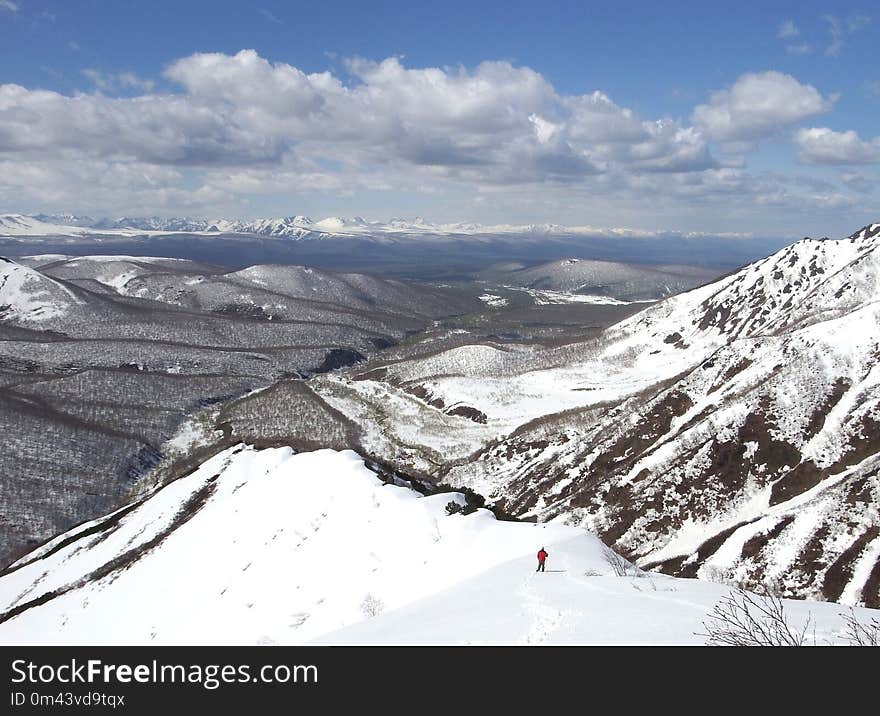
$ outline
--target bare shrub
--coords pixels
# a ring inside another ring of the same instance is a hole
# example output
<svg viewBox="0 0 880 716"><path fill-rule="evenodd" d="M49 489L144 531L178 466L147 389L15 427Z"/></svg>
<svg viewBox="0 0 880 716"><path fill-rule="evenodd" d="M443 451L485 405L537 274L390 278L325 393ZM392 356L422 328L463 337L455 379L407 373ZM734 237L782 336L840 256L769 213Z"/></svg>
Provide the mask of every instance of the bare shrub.
<svg viewBox="0 0 880 716"><path fill-rule="evenodd" d="M809 617L801 629L797 629L788 623L781 598L772 594L758 595L737 589L717 603L708 615L708 620L702 623L707 632L699 635L707 637L706 645L751 646L803 646L808 645L807 633L812 622ZM815 646L815 635L811 641Z"/></svg>
<svg viewBox="0 0 880 716"><path fill-rule="evenodd" d="M642 573L640 569L625 558L606 546L603 549L603 556L605 561L612 569L615 575L621 577L632 576L639 577Z"/></svg>
<svg viewBox="0 0 880 716"><path fill-rule="evenodd" d="M380 615L385 607L384 603L379 599L368 592L361 604L361 610L367 618L371 618Z"/></svg>
<svg viewBox="0 0 880 716"><path fill-rule="evenodd" d="M854 611L851 608L849 613L843 615L845 627L845 636L850 645L857 646L880 646L880 620L872 618L870 622L866 623L859 622L856 618Z"/></svg>
<svg viewBox="0 0 880 716"><path fill-rule="evenodd" d="M717 583L727 583L727 576L724 570L714 565L705 565L700 571L699 576L706 581Z"/></svg>

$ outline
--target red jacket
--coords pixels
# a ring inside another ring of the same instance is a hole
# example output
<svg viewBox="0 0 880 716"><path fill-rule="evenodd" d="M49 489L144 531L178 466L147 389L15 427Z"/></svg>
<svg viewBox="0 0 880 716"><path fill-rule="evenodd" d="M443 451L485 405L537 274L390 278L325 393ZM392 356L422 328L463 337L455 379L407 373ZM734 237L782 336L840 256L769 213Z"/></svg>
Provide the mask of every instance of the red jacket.
<svg viewBox="0 0 880 716"><path fill-rule="evenodd" d="M548 556L549 556L547 552L542 549L537 554L537 558L539 562L544 562Z"/></svg>

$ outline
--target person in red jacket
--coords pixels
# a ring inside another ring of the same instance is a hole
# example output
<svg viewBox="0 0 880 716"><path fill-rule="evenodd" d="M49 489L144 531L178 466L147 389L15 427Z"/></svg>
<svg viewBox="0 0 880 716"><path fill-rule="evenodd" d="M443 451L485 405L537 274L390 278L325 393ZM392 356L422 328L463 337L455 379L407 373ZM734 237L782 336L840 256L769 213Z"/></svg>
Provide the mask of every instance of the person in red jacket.
<svg viewBox="0 0 880 716"><path fill-rule="evenodd" d="M537 554L538 563L538 567L535 571L545 571L545 561L549 555L547 551L542 547Z"/></svg>

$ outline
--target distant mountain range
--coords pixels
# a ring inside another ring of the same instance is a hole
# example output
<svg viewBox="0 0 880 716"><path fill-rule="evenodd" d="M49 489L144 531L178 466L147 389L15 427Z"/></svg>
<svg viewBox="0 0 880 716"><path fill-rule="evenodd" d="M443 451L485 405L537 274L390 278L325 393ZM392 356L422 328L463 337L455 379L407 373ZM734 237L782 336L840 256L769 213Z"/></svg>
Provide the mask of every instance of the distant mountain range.
<svg viewBox="0 0 880 716"><path fill-rule="evenodd" d="M370 234L441 234L459 235L532 234L651 238L666 236L693 238L704 236L727 238L749 238L749 234L714 234L676 232L552 224L505 224L487 225L469 222L433 223L419 217L412 219L393 218L387 222L369 221L361 217L346 218L332 217L316 220L300 215L252 220L144 217L97 218L67 214L0 214L0 236L80 236L92 233L127 234L155 233L244 234L301 239L316 239L328 236L346 236Z"/></svg>

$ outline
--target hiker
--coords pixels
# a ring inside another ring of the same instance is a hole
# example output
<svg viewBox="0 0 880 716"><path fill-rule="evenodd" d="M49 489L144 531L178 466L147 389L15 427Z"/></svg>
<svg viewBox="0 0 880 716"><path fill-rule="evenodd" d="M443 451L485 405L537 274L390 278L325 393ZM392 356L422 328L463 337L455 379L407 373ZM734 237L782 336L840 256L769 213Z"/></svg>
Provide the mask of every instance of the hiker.
<svg viewBox="0 0 880 716"><path fill-rule="evenodd" d="M543 546L537 554L538 563L538 567L535 572L539 571L544 572L545 570L545 561L549 555Z"/></svg>

